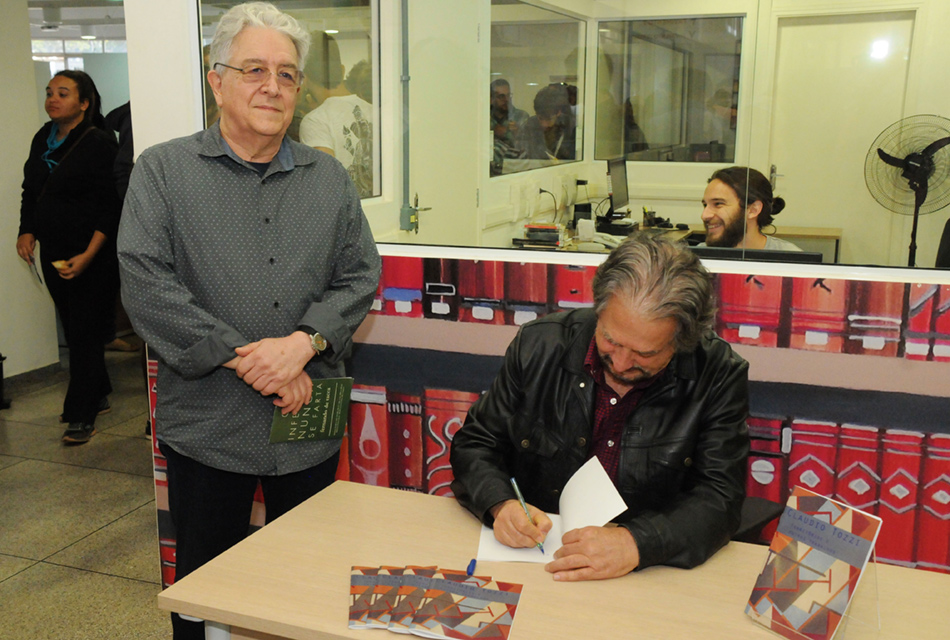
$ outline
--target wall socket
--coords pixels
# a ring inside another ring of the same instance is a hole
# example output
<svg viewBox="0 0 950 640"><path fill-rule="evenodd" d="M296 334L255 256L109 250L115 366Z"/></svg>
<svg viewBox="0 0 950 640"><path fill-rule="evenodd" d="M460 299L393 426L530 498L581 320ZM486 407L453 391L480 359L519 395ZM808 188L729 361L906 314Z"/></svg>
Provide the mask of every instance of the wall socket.
<svg viewBox="0 0 950 640"><path fill-rule="evenodd" d="M570 207L572 205L576 202L577 192L577 185L575 176L571 175L562 175L560 179L561 189L563 193L563 204L564 208Z"/></svg>

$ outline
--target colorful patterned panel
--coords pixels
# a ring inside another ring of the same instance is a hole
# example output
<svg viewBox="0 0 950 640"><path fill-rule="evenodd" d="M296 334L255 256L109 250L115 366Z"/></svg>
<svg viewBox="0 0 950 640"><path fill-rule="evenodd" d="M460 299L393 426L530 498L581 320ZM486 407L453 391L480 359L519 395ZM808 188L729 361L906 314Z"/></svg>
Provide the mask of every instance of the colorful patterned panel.
<svg viewBox="0 0 950 640"><path fill-rule="evenodd" d="M926 457L924 461L921 482L921 494L917 538L917 563L919 567L950 571L950 435L940 434L928 434L925 445Z"/></svg>
<svg viewBox="0 0 950 640"><path fill-rule="evenodd" d="M795 278L793 282L790 347L800 349L838 353L843 351L846 331L850 281L821 278Z"/></svg>
<svg viewBox="0 0 950 640"><path fill-rule="evenodd" d="M548 313L549 287L549 265L537 263L505 263L504 267L505 281L505 289L507 293L506 308L506 323L518 326Z"/></svg>
<svg viewBox="0 0 950 640"><path fill-rule="evenodd" d="M423 298L423 312L425 317L454 321L458 320L459 312L458 271L458 261L450 259L426 258L423 264L424 283Z"/></svg>
<svg viewBox="0 0 950 640"><path fill-rule="evenodd" d="M789 464L789 482L791 486L800 485L823 495L833 495L835 484L838 437L838 426L834 423L800 420L792 420L792 443Z"/></svg>
<svg viewBox="0 0 950 640"><path fill-rule="evenodd" d="M775 347L779 342L779 329L781 316L784 278L777 276L762 276L738 274L718 274L718 290L720 310L717 320L717 333L726 340L733 343Z"/></svg>
<svg viewBox="0 0 950 640"><path fill-rule="evenodd" d="M837 454L837 472L834 497L845 504L877 515L878 492L881 482L879 473L880 453L880 434L878 428L844 424L839 430L839 446Z"/></svg>
<svg viewBox="0 0 950 640"><path fill-rule="evenodd" d="M429 494L451 496L450 484L454 478L449 458L452 439L463 423L469 408L478 398L478 394L451 390L425 389L423 396L426 489Z"/></svg>
<svg viewBox="0 0 950 640"><path fill-rule="evenodd" d="M463 321L497 325L505 323L504 312L505 288L504 263L494 261L472 260L459 262L459 293L461 297L460 319Z"/></svg>
<svg viewBox="0 0 950 640"><path fill-rule="evenodd" d="M377 486L390 486L389 475L389 434L386 405L386 388L354 384L351 394L349 433L349 455L350 465L349 476L352 481Z"/></svg>
<svg viewBox="0 0 950 640"><path fill-rule="evenodd" d="M882 517L883 524L877 547L877 558L893 563L913 566L915 562L915 539L919 501L924 434L910 431L888 430L884 432L881 471L882 480L878 515Z"/></svg>
<svg viewBox="0 0 950 640"><path fill-rule="evenodd" d="M391 486L419 491L424 490L422 408L420 396L390 392L387 397L390 451L389 457L390 471Z"/></svg>
<svg viewBox="0 0 950 640"><path fill-rule="evenodd" d="M422 317L423 269L423 262L421 258L384 256L381 283L383 299L383 314L413 317Z"/></svg>
<svg viewBox="0 0 950 640"><path fill-rule="evenodd" d="M905 283L877 282L854 282L851 287L852 298L848 320L848 339L845 352L857 354L897 356L901 335L901 319L906 287Z"/></svg>

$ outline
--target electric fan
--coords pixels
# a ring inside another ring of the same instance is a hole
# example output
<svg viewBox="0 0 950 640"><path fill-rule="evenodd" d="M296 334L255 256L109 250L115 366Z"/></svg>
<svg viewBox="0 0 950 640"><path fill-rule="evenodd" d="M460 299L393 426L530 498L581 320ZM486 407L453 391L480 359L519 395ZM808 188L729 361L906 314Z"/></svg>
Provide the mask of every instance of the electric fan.
<svg viewBox="0 0 950 640"><path fill-rule="evenodd" d="M950 119L934 115L914 115L898 121L886 128L873 142L866 157L865 168L866 185L876 201L893 212L904 215L913 215L913 221L907 266L913 267L916 263L916 239L919 215L937 211L950 203L950 148Z"/></svg>

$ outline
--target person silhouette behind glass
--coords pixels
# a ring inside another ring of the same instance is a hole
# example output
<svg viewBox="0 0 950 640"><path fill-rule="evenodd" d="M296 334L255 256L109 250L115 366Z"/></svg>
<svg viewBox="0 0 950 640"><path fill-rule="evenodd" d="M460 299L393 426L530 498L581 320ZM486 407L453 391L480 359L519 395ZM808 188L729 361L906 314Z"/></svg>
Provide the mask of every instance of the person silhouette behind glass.
<svg viewBox="0 0 950 640"><path fill-rule="evenodd" d="M525 158L538 159L566 160L575 158L575 145L576 123L572 112L567 84L552 84L541 89L535 97L534 102L535 115L528 119L516 137L515 146L524 151Z"/></svg>

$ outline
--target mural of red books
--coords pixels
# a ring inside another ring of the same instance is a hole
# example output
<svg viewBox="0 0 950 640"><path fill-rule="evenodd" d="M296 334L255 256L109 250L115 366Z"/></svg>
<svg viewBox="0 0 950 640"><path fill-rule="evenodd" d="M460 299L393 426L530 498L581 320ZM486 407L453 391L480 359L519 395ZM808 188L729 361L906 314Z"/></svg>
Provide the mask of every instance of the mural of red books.
<svg viewBox="0 0 950 640"><path fill-rule="evenodd" d="M504 263L495 261L473 260L459 261L458 269L460 304L460 312L459 316L461 321L498 325L505 324L503 308L505 297Z"/></svg>
<svg viewBox="0 0 950 640"><path fill-rule="evenodd" d="M923 464L918 530L917 567L950 571L950 434L928 434L925 445L927 454Z"/></svg>
<svg viewBox="0 0 950 640"><path fill-rule="evenodd" d="M426 389L423 394L426 490L430 494L446 496L452 496L450 485L454 478L449 458L452 439L463 423L468 410L479 396L475 393L452 390Z"/></svg>
<svg viewBox="0 0 950 640"><path fill-rule="evenodd" d="M839 433L839 444L836 461L835 498L851 506L873 514L877 514L881 478L879 474L880 454L880 434L878 428L858 425L842 424Z"/></svg>
<svg viewBox="0 0 950 640"><path fill-rule="evenodd" d="M848 317L848 339L845 349L847 353L890 356L897 356L901 335L901 319L906 287L904 283L858 281L851 284L852 297Z"/></svg>
<svg viewBox="0 0 950 640"><path fill-rule="evenodd" d="M426 258L423 262L424 287L423 292L423 316L430 318L457 321L459 316L458 275L458 261L453 259Z"/></svg>
<svg viewBox="0 0 950 640"><path fill-rule="evenodd" d="M390 486L389 469L389 434L386 403L386 388L382 387L353 384L351 395L348 447L349 451L349 473L350 481L379 486Z"/></svg>
<svg viewBox="0 0 950 640"><path fill-rule="evenodd" d="M883 437L881 473L882 481L878 514L884 522L877 546L878 558L893 564L912 566L916 564L915 539L919 503L924 433L896 430L886 430Z"/></svg>
<svg viewBox="0 0 950 640"><path fill-rule="evenodd" d="M929 360L933 339L932 325L934 308L940 291L940 285L915 283L908 285L909 292L908 307L908 318L904 338L904 353L906 358L916 360Z"/></svg>
<svg viewBox="0 0 950 640"><path fill-rule="evenodd" d="M793 282L790 347L800 349L839 353L844 350L844 339L847 327L847 311L850 281L824 278L796 278Z"/></svg>
<svg viewBox="0 0 950 640"><path fill-rule="evenodd" d="M552 265L554 272L553 280L554 304L558 310L568 310L576 308L593 307L593 296L591 287L596 268L592 266Z"/></svg>
<svg viewBox="0 0 950 640"><path fill-rule="evenodd" d="M822 495L832 495L834 491L838 441L838 427L835 423L795 419L792 423L792 444L789 459L789 482L791 486L800 485Z"/></svg>
<svg viewBox="0 0 950 640"><path fill-rule="evenodd" d="M423 467L422 405L420 396L402 393L388 392L387 398L390 450L389 454L390 470L390 482L393 487L423 491L425 483Z"/></svg>
<svg viewBox="0 0 950 640"><path fill-rule="evenodd" d="M549 289L549 265L540 263L523 263L509 262L504 265L506 299L506 323L518 326L544 315L548 312Z"/></svg>
<svg viewBox="0 0 950 640"><path fill-rule="evenodd" d="M761 276L741 274L719 274L717 279L720 309L717 319L717 333L724 339L732 343L774 347L778 345L780 321L783 307L782 302L784 278L779 276Z"/></svg>
<svg viewBox="0 0 950 640"><path fill-rule="evenodd" d="M747 420L751 441L751 449L748 460L747 496L762 498L779 503L784 503L788 495L788 450L790 446L789 429L783 426L783 420L757 417L751 417ZM771 539L777 525L777 520L770 523L763 528L760 537L760 541L767 541Z"/></svg>
<svg viewBox="0 0 950 640"><path fill-rule="evenodd" d="M423 317L422 303L423 285L423 263L421 258L384 256L381 283L384 314L411 317Z"/></svg>
<svg viewBox="0 0 950 640"><path fill-rule="evenodd" d="M933 361L941 362L950 362L950 285L940 285L938 300L935 307L933 324L934 332Z"/></svg>

